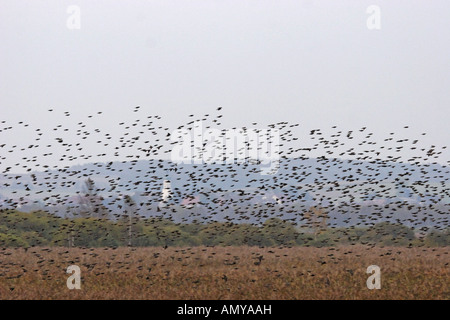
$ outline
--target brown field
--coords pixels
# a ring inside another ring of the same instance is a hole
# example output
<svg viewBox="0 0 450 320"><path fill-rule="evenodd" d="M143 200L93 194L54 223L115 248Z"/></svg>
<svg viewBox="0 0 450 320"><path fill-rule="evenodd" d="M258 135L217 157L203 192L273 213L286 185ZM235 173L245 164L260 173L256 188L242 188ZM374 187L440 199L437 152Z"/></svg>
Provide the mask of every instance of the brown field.
<svg viewBox="0 0 450 320"><path fill-rule="evenodd" d="M358 246L332 248L256 248L252 247L138 248L99 248L95 249L61 248L0 249L0 299L213 299L426 299L450 299L449 248L373 248ZM69 290L65 283L69 276L66 272L67 266L77 264L81 269L82 282L81 290ZM380 265L382 286L381 290L369 290L366 286L368 265ZM260 264L257 257L264 256Z"/></svg>

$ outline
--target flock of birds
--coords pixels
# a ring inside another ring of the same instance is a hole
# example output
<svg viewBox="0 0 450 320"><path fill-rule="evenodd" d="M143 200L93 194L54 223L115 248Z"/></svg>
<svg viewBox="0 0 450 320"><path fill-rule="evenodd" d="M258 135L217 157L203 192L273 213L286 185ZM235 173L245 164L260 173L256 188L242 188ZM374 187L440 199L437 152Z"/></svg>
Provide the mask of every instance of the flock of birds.
<svg viewBox="0 0 450 320"><path fill-rule="evenodd" d="M233 162L181 164L168 160L175 143L172 133L184 129L192 133L201 120L205 130L222 127L221 108L198 119L192 114L186 124L171 129L157 124L162 120L160 116L141 116L141 109L137 107L132 111L138 115L132 123L121 122L108 133L91 126L102 122L102 112L87 116L87 120L53 127L31 129L31 125L21 122L14 124L1 121L0 134L18 134L14 129L29 133L22 146L5 142L0 145L0 214L8 214L8 209L24 209L26 204L41 204L40 208L61 216L75 216L88 207L92 216L101 212L111 219L121 218L126 207L125 199L134 199L137 212L143 215L175 219L183 213L178 223L203 223L215 220L259 225L267 219L276 217L302 224L307 217L306 212L311 205L322 208L328 215L327 223L330 227L345 223L355 226L369 226L382 219L390 219L395 222L402 211L409 214L401 221L418 228L428 221L434 228L443 229L449 226L449 167L436 161L446 147L420 147L417 139L395 138L395 133L389 133L382 146L365 127L352 131L340 131L335 126L329 138L321 129L310 130L308 137L297 138L294 131L299 125L286 122L271 124L266 128L278 130L279 164L278 172L268 175L261 174L261 163L248 157ZM416 203L393 195L393 190L410 190L415 194ZM164 179L171 182L170 199L161 199ZM31 251L38 259L36 271L47 262L41 252L35 248ZM263 254L255 253L253 257L255 267L264 262ZM247 141L246 147L261 147L254 141ZM401 158L404 151L414 154L407 159ZM2 269L0 276L10 274L10 270ZM258 127L257 122L242 130ZM22 276L25 272L19 272L10 279ZM180 250L189 255L191 248ZM224 274L221 279L227 283L228 277ZM90 256L97 256L96 252L86 252ZM65 111L64 116L70 119L71 114ZM236 261L225 261L235 267ZM69 260L69 250L63 253ZM95 198L86 198L90 192ZM338 222L338 215L345 217ZM235 150L244 153L250 150ZM361 199L370 199L365 204ZM91 185L85 183L90 178ZM389 201L376 203L382 199ZM25 268L18 264L15 268Z"/></svg>
<svg viewBox="0 0 450 320"><path fill-rule="evenodd" d="M248 140L242 148L235 150L240 160L211 163L210 159L189 164L181 164L169 160L177 138L172 133L185 129L189 133L199 129L206 131L212 128L221 128L222 116L220 106L215 112L196 119L195 115L190 115L187 123L175 128L160 126L161 116L143 116L139 106L132 111L138 115L132 123L120 122L116 127L109 125L113 132L105 132L94 125L106 120L102 112L98 112L75 124L68 120L66 126L59 124L52 128L37 128L32 130L30 125L22 122L12 125L5 121L1 121L0 134L15 134L14 129L30 133L23 145L1 144L0 209L15 208L19 210L34 204L59 216L75 216L88 207L92 216L102 212L102 216L116 219L123 215L124 199L131 196L137 203L137 213L146 216L163 216L181 223L190 222L202 223L214 220L260 224L269 218L278 217L298 223L305 222L304 212L310 206L319 206L329 213L328 225L371 225L384 219L419 228L427 225L436 228L447 228L449 213L448 206L450 169L436 161L446 148L437 146L419 147L419 139L395 138L395 132L390 132L383 145L373 139L373 134L365 127L352 131L339 131L336 126L332 127L333 133L329 137L320 129L310 130L308 138L299 139L294 132L299 125L283 122L267 125L267 129L277 130L279 136L273 136L272 155L280 168L273 174L262 174L260 161L249 157L252 147L262 152L261 142ZM170 199L161 199L163 180L171 182ZM410 190L415 196L416 202L398 197L397 190ZM259 128L256 122L247 128L240 128L243 132ZM213 142L224 150L223 139ZM6 166L12 159L21 159L13 165ZM202 141L201 149L208 147L208 142ZM90 186L86 185L87 178L94 183ZM71 114L65 111L64 116L70 119ZM90 192L95 198L86 198ZM227 130L220 129L225 136Z"/></svg>

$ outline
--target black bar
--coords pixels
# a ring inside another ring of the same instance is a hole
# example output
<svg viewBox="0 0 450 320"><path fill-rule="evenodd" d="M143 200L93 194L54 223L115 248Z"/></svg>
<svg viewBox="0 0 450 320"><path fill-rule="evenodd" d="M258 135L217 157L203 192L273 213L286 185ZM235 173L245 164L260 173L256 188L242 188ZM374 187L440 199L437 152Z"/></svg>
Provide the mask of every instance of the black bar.
<svg viewBox="0 0 450 320"><path fill-rule="evenodd" d="M341 316L363 319L370 315L383 317L387 315L409 316L424 308L432 308L433 312L444 311L448 309L448 301L359 301L314 300L304 301L236 300L212 301L208 300L136 301L126 301L122 300L114 301L66 301L0 301L1 312L10 311L16 316L30 312L31 316L39 310L48 316L60 319L67 315L97 317L104 319L111 317L129 320L138 317L144 319L163 319L168 318L191 319L211 319L226 318L233 319L237 318L256 319L310 319L314 317L320 318ZM65 310L62 314L58 312L51 312L55 306L60 310Z"/></svg>

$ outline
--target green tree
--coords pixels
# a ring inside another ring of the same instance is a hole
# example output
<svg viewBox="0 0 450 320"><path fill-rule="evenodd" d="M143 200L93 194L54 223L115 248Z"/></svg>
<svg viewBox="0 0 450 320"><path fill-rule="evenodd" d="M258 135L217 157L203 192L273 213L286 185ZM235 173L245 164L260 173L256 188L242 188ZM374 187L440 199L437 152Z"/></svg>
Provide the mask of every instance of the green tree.
<svg viewBox="0 0 450 320"><path fill-rule="evenodd" d="M293 223L277 218L268 218L264 223L262 227L262 232L264 236L274 241L276 245L290 245L294 244L298 234Z"/></svg>
<svg viewBox="0 0 450 320"><path fill-rule="evenodd" d="M403 245L407 245L415 239L414 233L411 229L406 226L399 224L395 224L387 222L382 222L375 225L368 229L366 233L361 238L362 242L376 243L385 245L390 246Z"/></svg>
<svg viewBox="0 0 450 320"><path fill-rule="evenodd" d="M437 230L433 230L427 234L426 238L425 239L425 243L430 246L450 246L450 228L448 228L442 231Z"/></svg>

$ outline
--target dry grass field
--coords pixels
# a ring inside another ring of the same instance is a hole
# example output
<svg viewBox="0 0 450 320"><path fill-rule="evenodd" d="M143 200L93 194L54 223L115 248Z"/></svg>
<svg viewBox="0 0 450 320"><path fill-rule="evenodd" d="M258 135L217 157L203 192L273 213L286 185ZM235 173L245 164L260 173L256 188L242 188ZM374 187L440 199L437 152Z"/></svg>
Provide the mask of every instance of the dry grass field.
<svg viewBox="0 0 450 320"><path fill-rule="evenodd" d="M449 248L373 248L361 246L349 246L333 248L300 248L210 247L178 248L98 248L94 249L60 248L0 249L0 299L237 299L450 299ZM366 270L369 265L380 265L382 286L380 290L369 290L366 285L367 277ZM67 267L74 264L81 268L81 290L68 290L66 280L70 275L66 273Z"/></svg>

